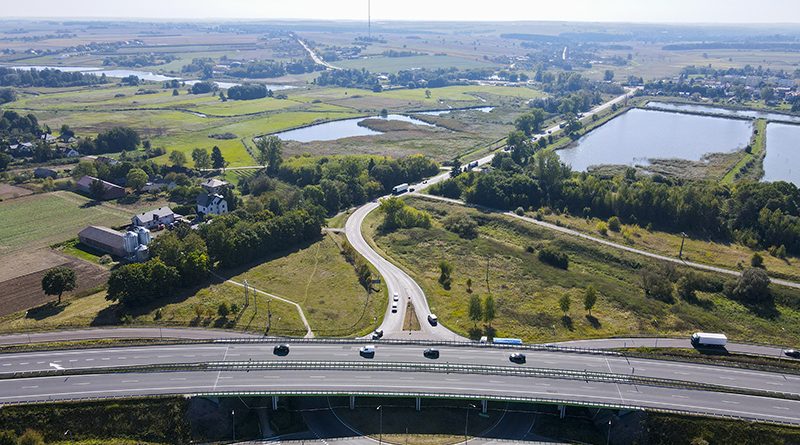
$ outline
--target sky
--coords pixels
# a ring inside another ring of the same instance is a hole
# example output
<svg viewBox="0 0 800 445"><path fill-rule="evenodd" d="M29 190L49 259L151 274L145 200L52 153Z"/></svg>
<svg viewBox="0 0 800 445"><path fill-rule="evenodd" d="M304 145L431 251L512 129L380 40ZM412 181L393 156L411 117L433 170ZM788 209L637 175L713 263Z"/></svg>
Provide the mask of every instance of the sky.
<svg viewBox="0 0 800 445"><path fill-rule="evenodd" d="M372 0L372 20L534 21L637 22L660 23L800 23L800 0L505 0L480 1L472 0ZM365 20L367 12L367 0L144 0L122 1L92 0L1 0L0 18L121 18L138 19L300 19Z"/></svg>

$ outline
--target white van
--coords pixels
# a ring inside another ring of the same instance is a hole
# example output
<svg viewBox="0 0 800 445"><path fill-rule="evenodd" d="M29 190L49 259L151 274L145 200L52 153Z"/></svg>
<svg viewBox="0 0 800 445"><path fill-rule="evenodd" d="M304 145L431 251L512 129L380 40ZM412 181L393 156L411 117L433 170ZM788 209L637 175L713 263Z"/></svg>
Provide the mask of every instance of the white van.
<svg viewBox="0 0 800 445"><path fill-rule="evenodd" d="M432 326L436 326L438 323L438 317L434 314L429 314L427 318L429 322Z"/></svg>

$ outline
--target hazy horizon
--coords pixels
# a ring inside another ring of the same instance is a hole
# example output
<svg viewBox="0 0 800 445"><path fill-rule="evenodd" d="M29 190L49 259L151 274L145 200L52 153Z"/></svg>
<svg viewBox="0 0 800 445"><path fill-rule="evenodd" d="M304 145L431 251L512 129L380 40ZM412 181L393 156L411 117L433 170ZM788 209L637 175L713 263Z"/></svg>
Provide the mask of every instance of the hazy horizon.
<svg viewBox="0 0 800 445"><path fill-rule="evenodd" d="M542 1L506 0L492 3L493 8L482 8L477 2L409 0L400 3L387 0L372 0L372 20L377 21L423 21L510 22L543 21L629 23L737 25L758 24L800 24L800 8L795 0L765 0L760 3L756 15L751 0L707 0L699 3L694 0L654 0L646 3L636 0L562 0L556 8ZM243 0L232 0L222 3L210 0L175 0L168 2L152 0L141 0L135 4L122 4L98 3L87 0L74 0L68 3L61 0L34 0L6 5L0 15L1 19L59 19L198 20L202 21L215 20L257 21L262 20L340 20L361 21L367 18L367 0L297 0L292 3Z"/></svg>

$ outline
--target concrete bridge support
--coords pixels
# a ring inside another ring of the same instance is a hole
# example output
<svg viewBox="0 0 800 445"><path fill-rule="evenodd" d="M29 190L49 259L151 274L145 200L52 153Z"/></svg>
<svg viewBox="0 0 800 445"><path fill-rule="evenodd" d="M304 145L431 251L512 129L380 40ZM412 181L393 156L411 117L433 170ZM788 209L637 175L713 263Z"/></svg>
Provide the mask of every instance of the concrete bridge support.
<svg viewBox="0 0 800 445"><path fill-rule="evenodd" d="M350 396L350 410L354 410L355 408L355 396Z"/></svg>
<svg viewBox="0 0 800 445"><path fill-rule="evenodd" d="M483 414L487 414L488 410L488 400L482 400L481 403L481 413Z"/></svg>
<svg viewBox="0 0 800 445"><path fill-rule="evenodd" d="M422 398L418 397L416 399L416 411L420 412L419 411L421 410L421 399Z"/></svg>
<svg viewBox="0 0 800 445"><path fill-rule="evenodd" d="M279 397L277 396L272 396L272 407L273 411L278 409L278 401Z"/></svg>
<svg viewBox="0 0 800 445"><path fill-rule="evenodd" d="M564 405L558 405L558 407L560 414L560 419L564 419L565 417L566 406Z"/></svg>

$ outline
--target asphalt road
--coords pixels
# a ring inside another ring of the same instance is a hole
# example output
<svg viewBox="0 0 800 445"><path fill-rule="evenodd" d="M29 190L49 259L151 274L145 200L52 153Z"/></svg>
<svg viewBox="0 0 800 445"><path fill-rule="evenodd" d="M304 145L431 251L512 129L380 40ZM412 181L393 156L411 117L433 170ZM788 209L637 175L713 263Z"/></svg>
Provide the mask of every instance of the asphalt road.
<svg viewBox="0 0 800 445"><path fill-rule="evenodd" d="M642 376L710 384L743 389L790 393L800 395L800 376L709 365L587 354L541 351L525 351L528 363L518 366L510 362L509 355L514 350L489 347L438 347L441 358L434 360L423 357L424 345L407 345L377 344L374 359L362 358L357 351L361 344L335 344L291 343L289 356L274 356L272 349L275 343L226 345L221 344L127 347L0 354L0 374L57 369L84 370L120 366L228 361L232 362L267 361L358 362L423 363L445 363L471 365L504 366L580 371ZM318 371L324 374L330 371Z"/></svg>
<svg viewBox="0 0 800 445"><path fill-rule="evenodd" d="M109 328L94 328L40 332L20 333L0 335L0 345L12 345L32 343L43 343L107 339L133 339L156 338L171 338L205 340L229 338L261 338L261 335L228 330L219 330L206 328L130 327L111 327Z"/></svg>
<svg viewBox="0 0 800 445"><path fill-rule="evenodd" d="M676 410L695 413L713 413L717 415L737 416L755 420L800 424L800 401L749 396L744 395L598 382L536 378L477 375L367 371L352 372L346 371L293 370L289 371L250 371L138 373L47 377L40 378L0 380L0 403L69 400L104 397L129 397L162 394L219 394L253 392L286 394L298 391L373 394L377 392L396 394L413 394L464 395L490 399L525 398L532 401L572 402Z"/></svg>

